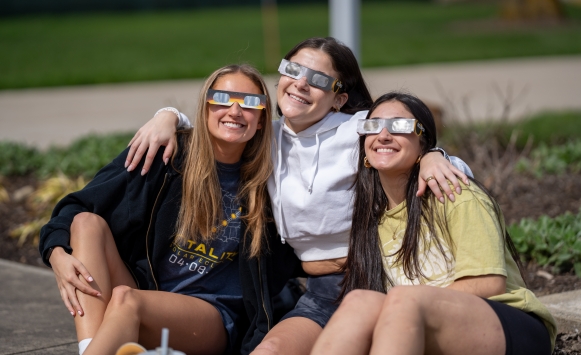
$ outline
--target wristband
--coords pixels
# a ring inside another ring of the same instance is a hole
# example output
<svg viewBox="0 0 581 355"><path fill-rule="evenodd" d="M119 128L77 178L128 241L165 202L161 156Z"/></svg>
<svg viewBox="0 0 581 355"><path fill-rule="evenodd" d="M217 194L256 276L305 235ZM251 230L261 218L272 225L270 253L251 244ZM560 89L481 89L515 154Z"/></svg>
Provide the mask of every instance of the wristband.
<svg viewBox="0 0 581 355"><path fill-rule="evenodd" d="M180 113L176 108L170 107L166 107L158 110L154 115L154 117L158 114L163 111L168 111L173 113L177 116L178 120L180 117Z"/></svg>
<svg viewBox="0 0 581 355"><path fill-rule="evenodd" d="M444 157L447 161L451 162L449 155L446 152L443 148L437 147L435 147L430 149L429 148L429 152L440 152Z"/></svg>

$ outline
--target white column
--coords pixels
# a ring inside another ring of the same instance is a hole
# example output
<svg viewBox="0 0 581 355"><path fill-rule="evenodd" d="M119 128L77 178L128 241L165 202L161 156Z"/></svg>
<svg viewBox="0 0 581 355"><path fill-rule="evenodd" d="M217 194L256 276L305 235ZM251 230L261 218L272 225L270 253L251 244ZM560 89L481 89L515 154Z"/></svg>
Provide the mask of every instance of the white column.
<svg viewBox="0 0 581 355"><path fill-rule="evenodd" d="M329 11L330 35L347 45L353 52L360 63L361 63L360 47L360 12L361 0L329 0Z"/></svg>

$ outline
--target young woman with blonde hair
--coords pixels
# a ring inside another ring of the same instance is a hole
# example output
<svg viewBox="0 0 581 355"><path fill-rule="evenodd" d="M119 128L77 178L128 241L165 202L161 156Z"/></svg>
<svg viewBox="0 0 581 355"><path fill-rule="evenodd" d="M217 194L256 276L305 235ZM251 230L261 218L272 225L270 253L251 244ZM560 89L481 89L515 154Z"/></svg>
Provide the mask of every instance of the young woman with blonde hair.
<svg viewBox="0 0 581 355"><path fill-rule="evenodd" d="M124 169L128 149L100 171L83 190L70 194L58 203L48 224L42 229L39 249L45 263L53 268L62 299L74 317L81 354L113 354L122 343L133 341L152 349L160 344L161 327L170 329L170 347L191 354L250 353L273 324L273 299L299 264L290 247L268 242L277 233L271 219L266 183L273 169L270 158L272 133L270 99L264 83L257 70L247 65L231 65L216 70L206 81L200 95L194 128L177 133L177 149L168 165L163 160L163 150L156 155L150 173L145 176Z"/></svg>

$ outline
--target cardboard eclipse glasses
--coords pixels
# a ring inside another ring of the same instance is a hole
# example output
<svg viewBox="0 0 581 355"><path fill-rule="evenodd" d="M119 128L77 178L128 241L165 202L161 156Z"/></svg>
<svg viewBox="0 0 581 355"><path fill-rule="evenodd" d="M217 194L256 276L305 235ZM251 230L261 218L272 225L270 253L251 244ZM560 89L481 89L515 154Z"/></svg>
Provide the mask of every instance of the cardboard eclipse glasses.
<svg viewBox="0 0 581 355"><path fill-rule="evenodd" d="M363 119L358 120L357 131L358 135L378 134L385 128L387 128L388 132L394 134L399 134L414 133L419 136L426 131L421 123L419 123L417 119L403 118L383 118L375 117L377 118Z"/></svg>
<svg viewBox="0 0 581 355"><path fill-rule="evenodd" d="M231 106L235 103L238 103L240 107L260 110L266 108L266 95L237 92L218 90L209 89L206 96L206 101L210 104L226 106Z"/></svg>
<svg viewBox="0 0 581 355"><path fill-rule="evenodd" d="M344 87L340 80L327 75L323 73L303 66L297 63L282 59L281 63L278 69L279 73L283 75L288 76L294 79L299 79L303 77L307 77L307 83L312 86L319 88L325 91L330 91L337 92Z"/></svg>

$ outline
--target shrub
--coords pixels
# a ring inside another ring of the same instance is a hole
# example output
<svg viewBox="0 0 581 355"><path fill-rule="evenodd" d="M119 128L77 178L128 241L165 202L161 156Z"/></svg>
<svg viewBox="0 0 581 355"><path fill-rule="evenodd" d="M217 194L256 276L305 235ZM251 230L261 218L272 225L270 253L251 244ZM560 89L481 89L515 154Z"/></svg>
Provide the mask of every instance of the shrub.
<svg viewBox="0 0 581 355"><path fill-rule="evenodd" d="M540 178L545 174L561 174L569 169L573 172L577 172L581 171L581 139L573 141L570 141L565 144L557 146L549 146L543 142L536 148L532 150L530 156L521 158L517 164L517 171L526 171L531 173Z"/></svg>
<svg viewBox="0 0 581 355"><path fill-rule="evenodd" d="M577 276L581 277L581 209L576 215L569 212L554 218L543 216L536 220L526 218L521 220L518 224L513 224L507 227L518 252L527 260L532 260L542 266L550 265L556 268L558 272L567 271L574 269Z"/></svg>

